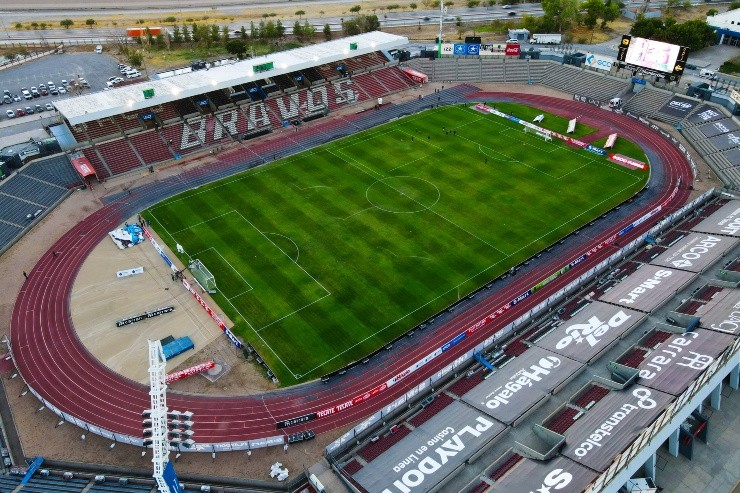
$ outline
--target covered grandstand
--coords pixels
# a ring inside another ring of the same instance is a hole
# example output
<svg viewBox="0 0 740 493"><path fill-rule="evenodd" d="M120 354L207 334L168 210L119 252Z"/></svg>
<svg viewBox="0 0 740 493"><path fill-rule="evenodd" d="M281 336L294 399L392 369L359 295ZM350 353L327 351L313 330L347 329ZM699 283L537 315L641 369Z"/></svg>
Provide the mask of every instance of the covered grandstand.
<svg viewBox="0 0 740 493"><path fill-rule="evenodd" d="M230 142L246 140L324 116L337 109L365 101L376 104L382 96L416 86L416 82L398 67L389 52L407 44L407 38L381 32L374 32L191 72L58 101L57 105L74 142L66 147L81 152L100 180Z"/></svg>

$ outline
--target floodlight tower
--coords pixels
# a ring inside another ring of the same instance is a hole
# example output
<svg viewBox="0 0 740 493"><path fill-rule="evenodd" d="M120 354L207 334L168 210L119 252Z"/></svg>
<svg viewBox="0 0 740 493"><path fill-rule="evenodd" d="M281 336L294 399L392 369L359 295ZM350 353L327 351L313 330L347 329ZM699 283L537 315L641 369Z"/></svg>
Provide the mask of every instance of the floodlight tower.
<svg viewBox="0 0 740 493"><path fill-rule="evenodd" d="M157 483L160 493L171 493L168 485L164 478L164 470L169 460L169 443L167 435L166 372L166 361L161 343L158 339L157 341L148 341L149 355L150 395L151 405L150 414L152 439L153 463L153 476Z"/></svg>
<svg viewBox="0 0 740 493"><path fill-rule="evenodd" d="M440 16L439 25L438 48L438 58L441 58L442 52L442 40L443 26L443 22L445 11L444 4L444 0L440 0Z"/></svg>

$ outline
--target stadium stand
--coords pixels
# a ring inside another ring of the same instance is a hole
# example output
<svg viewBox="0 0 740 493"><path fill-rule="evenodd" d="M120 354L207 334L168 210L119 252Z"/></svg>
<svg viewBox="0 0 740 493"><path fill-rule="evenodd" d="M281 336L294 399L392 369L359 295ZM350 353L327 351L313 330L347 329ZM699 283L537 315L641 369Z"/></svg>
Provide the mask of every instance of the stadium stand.
<svg viewBox="0 0 740 493"><path fill-rule="evenodd" d="M699 221L688 220L683 222L678 225L676 230L670 231L661 236L660 239L661 246L666 247L671 247L677 243L687 235L682 231L688 231L702 220L700 218Z"/></svg>
<svg viewBox="0 0 740 493"><path fill-rule="evenodd" d="M87 486L90 480L74 478L68 480L58 476L49 476L43 477L35 474L20 490L24 493L48 493L52 491L56 493L81 493Z"/></svg>
<svg viewBox="0 0 740 493"><path fill-rule="evenodd" d="M151 108L152 112L156 113L161 123L164 124L169 123L176 120L179 120L180 117L175 106L171 103L165 103Z"/></svg>
<svg viewBox="0 0 740 493"><path fill-rule="evenodd" d="M735 259L729 262L725 268L727 270L735 272L740 272L740 259Z"/></svg>
<svg viewBox="0 0 740 493"><path fill-rule="evenodd" d="M504 460L504 462L502 463L491 472L489 477L495 481L500 479L524 457L516 453L512 453L511 456Z"/></svg>
<svg viewBox="0 0 740 493"><path fill-rule="evenodd" d="M14 491L19 485L22 478L18 476L8 475L0 475L0 493L10 493Z"/></svg>
<svg viewBox="0 0 740 493"><path fill-rule="evenodd" d="M101 483L95 483L84 493L149 493L152 491L152 487L148 485L143 485L130 483L123 485L118 482L110 481L109 480Z"/></svg>
<svg viewBox="0 0 740 493"><path fill-rule="evenodd" d="M222 109L224 107L231 105L232 103L226 94L220 90L212 91L207 93L206 95L210 100L218 109Z"/></svg>
<svg viewBox="0 0 740 493"><path fill-rule="evenodd" d="M656 245L651 248L647 248L643 249L637 254L630 259L635 262L639 262L645 264L649 263L656 258L662 254L666 249L662 246L658 246Z"/></svg>
<svg viewBox="0 0 740 493"><path fill-rule="evenodd" d="M479 384L483 382L482 373L478 372L468 377L464 377L456 382L448 388L448 391L456 395L461 397L474 388Z"/></svg>
<svg viewBox="0 0 740 493"><path fill-rule="evenodd" d="M697 312L700 307L705 304L700 301L692 300L688 300L681 304L676 310L676 312L688 315L693 315Z"/></svg>
<svg viewBox="0 0 740 493"><path fill-rule="evenodd" d="M547 74L540 83L570 93L582 94L587 96L605 101L624 91L629 87L629 83L622 79L616 79L609 76L605 76L588 71L569 65L561 65L549 70Z"/></svg>
<svg viewBox="0 0 740 493"><path fill-rule="evenodd" d="M53 184L67 188L71 188L82 183L80 177L75 171L71 165L66 155L60 154L29 163L19 173Z"/></svg>
<svg viewBox="0 0 740 493"><path fill-rule="evenodd" d="M673 94L666 91L646 87L627 101L624 106L624 110L641 115L651 117L670 100Z"/></svg>
<svg viewBox="0 0 740 493"><path fill-rule="evenodd" d="M356 459L353 459L347 463L343 466L343 470L348 474L353 475L361 469L362 469L363 465L359 463Z"/></svg>
<svg viewBox="0 0 740 493"><path fill-rule="evenodd" d="M143 130L143 126L138 113L134 112L131 112L120 115L116 115L114 119L123 132L125 134Z"/></svg>
<svg viewBox="0 0 740 493"><path fill-rule="evenodd" d="M571 427L575 421L582 415L582 412L570 407L565 407L562 411L558 412L543 425L545 427L557 433L561 434Z"/></svg>
<svg viewBox="0 0 740 493"><path fill-rule="evenodd" d="M670 338L672 334L669 332L655 329L657 330L652 331L648 336L639 342L639 345L648 349L654 349L663 342Z"/></svg>
<svg viewBox="0 0 740 493"><path fill-rule="evenodd" d="M38 204L30 203L25 200L11 196L0 194L0 220L1 220L16 226L23 227L28 221L27 216L32 215L41 208Z"/></svg>
<svg viewBox="0 0 740 493"><path fill-rule="evenodd" d="M51 184L42 180L21 174L17 174L7 181L0 191L4 194L18 197L37 205L49 207L68 194L68 189L59 185Z"/></svg>
<svg viewBox="0 0 740 493"><path fill-rule="evenodd" d="M101 143L96 146L103 160L114 175L123 174L143 165L143 163L138 156L135 151L131 146L128 139L124 138L116 140Z"/></svg>
<svg viewBox="0 0 740 493"><path fill-rule="evenodd" d="M693 295L693 298L706 302L710 301L716 294L721 293L724 289L723 287L707 285L703 287Z"/></svg>
<svg viewBox="0 0 740 493"><path fill-rule="evenodd" d="M91 164L96 173L99 180L103 180L111 176L112 176L107 166L103 161L100 155L94 147L83 148L82 151L84 155L88 160Z"/></svg>
<svg viewBox="0 0 740 493"><path fill-rule="evenodd" d="M572 400L573 404L583 409L587 410L609 393L609 389L598 385L593 384L578 396Z"/></svg>
<svg viewBox="0 0 740 493"><path fill-rule="evenodd" d="M433 417L454 401L454 399L445 393L439 393L432 402L432 403L423 408L421 411L408 421L411 424L416 428Z"/></svg>
<svg viewBox="0 0 740 493"><path fill-rule="evenodd" d="M87 136L94 141L102 141L120 135L121 131L113 118L105 118L87 123L86 130Z"/></svg>
<svg viewBox="0 0 740 493"><path fill-rule="evenodd" d="M558 314L560 319L564 320L568 320L574 316L588 305L590 303L587 299L577 297L571 300L558 310Z"/></svg>
<svg viewBox="0 0 740 493"><path fill-rule="evenodd" d="M387 450L394 444L400 441L411 432L411 429L403 425L399 425L394 431L374 442L370 443L363 448L358 453L366 462L370 462Z"/></svg>
<svg viewBox="0 0 740 493"><path fill-rule="evenodd" d="M189 98L183 98L174 101L173 103L175 110L179 113L180 117L184 118L193 115L198 114L198 110L194 102Z"/></svg>
<svg viewBox="0 0 740 493"><path fill-rule="evenodd" d="M617 362L622 365L634 368L638 368L640 364L644 360L648 353L648 350L640 348L635 347L622 356Z"/></svg>
<svg viewBox="0 0 740 493"><path fill-rule="evenodd" d="M133 135L129 137L130 142L134 147L146 165L150 165L170 159L174 157L167 144L161 135L158 130L148 130L148 131Z"/></svg>

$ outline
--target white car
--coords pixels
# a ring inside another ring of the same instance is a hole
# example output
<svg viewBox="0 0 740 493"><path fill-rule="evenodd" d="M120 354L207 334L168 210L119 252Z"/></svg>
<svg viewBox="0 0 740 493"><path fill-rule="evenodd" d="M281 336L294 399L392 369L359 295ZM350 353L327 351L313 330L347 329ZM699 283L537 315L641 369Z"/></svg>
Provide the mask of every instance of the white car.
<svg viewBox="0 0 740 493"><path fill-rule="evenodd" d="M66 94L67 91L66 91L65 87L61 86L58 89L59 94Z"/></svg>
<svg viewBox="0 0 740 493"><path fill-rule="evenodd" d="M132 79L136 78L141 77L141 73L138 71L129 71L131 72L127 72L126 75L128 79Z"/></svg>
<svg viewBox="0 0 740 493"><path fill-rule="evenodd" d="M7 118L15 118L16 116L15 112L12 110L7 110L6 113Z"/></svg>
<svg viewBox="0 0 740 493"><path fill-rule="evenodd" d="M46 103L46 105L45 106L47 111L54 111L55 109L52 103Z"/></svg>

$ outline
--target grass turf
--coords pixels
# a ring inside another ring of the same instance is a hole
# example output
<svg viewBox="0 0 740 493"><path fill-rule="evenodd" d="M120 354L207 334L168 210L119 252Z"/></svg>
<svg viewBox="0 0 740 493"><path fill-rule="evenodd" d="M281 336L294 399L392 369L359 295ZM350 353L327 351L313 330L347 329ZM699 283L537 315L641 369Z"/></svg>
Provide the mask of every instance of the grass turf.
<svg viewBox="0 0 740 493"><path fill-rule="evenodd" d="M236 324L232 330L256 347L285 386L317 377L361 358L492 279L632 196L645 184L648 174L609 163L607 159L557 142L548 143L511 122L456 105L423 112L166 200L143 213L171 248L179 242L193 258L199 258L214 275L219 289L214 299Z"/></svg>

